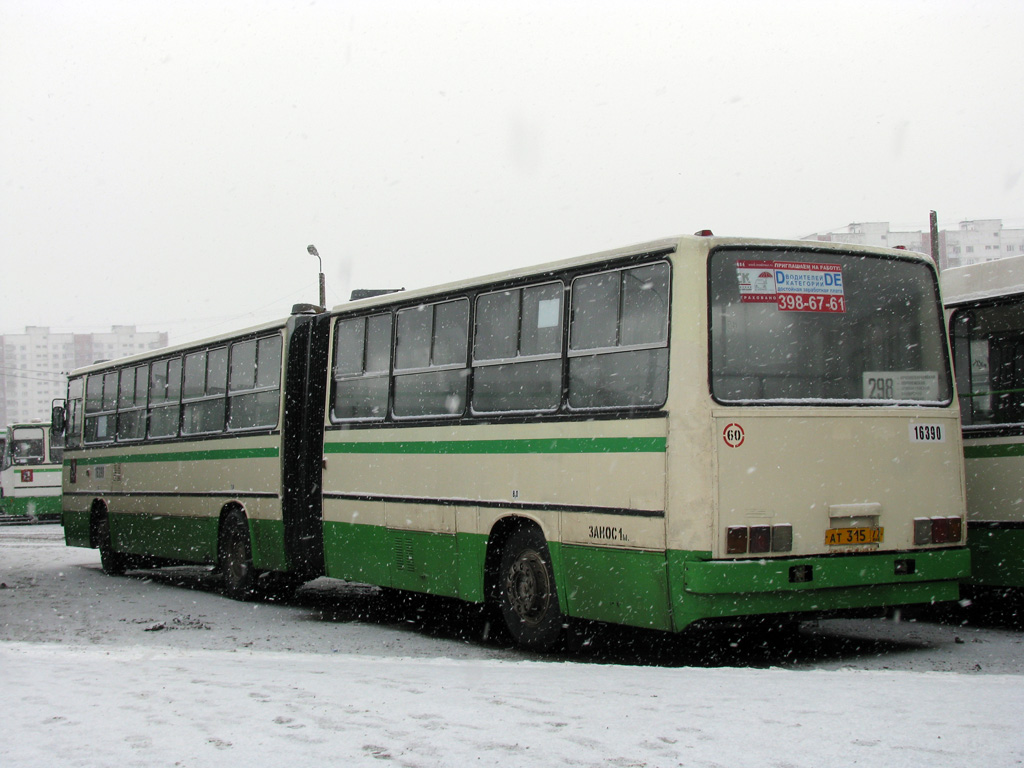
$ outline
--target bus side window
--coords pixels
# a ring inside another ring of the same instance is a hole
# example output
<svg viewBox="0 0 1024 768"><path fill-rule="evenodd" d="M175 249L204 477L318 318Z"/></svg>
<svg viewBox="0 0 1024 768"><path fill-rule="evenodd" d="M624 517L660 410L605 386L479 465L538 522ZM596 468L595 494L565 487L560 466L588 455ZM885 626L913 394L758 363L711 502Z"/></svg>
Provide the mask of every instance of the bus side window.
<svg viewBox="0 0 1024 768"><path fill-rule="evenodd" d="M392 314L386 313L364 317L338 319L335 328L335 351L333 367L334 386L331 415L333 420L381 420L387 415L391 353Z"/></svg>
<svg viewBox="0 0 1024 768"><path fill-rule="evenodd" d="M450 301L404 309L398 312L395 360L394 411L395 417L453 417L462 415L465 411L468 380L467 370L469 301L465 297Z"/></svg>
<svg viewBox="0 0 1024 768"><path fill-rule="evenodd" d="M227 377L227 347L220 347L190 354L185 357L185 369L182 420L182 434L198 434L220 432L225 428Z"/></svg>
<svg viewBox="0 0 1024 768"><path fill-rule="evenodd" d="M569 362L569 406L574 409L615 408L663 405L667 395L668 373L669 264L664 261L650 265L583 276L574 280L572 287Z"/></svg>
<svg viewBox="0 0 1024 768"><path fill-rule="evenodd" d="M280 400L281 336L275 336L256 340L248 340L231 344L228 389L228 430L235 430L273 427L277 424Z"/></svg>
<svg viewBox="0 0 1024 768"><path fill-rule="evenodd" d="M51 440L49 448L49 463L56 464L62 464L63 460L64 440L64 433L51 434Z"/></svg>
<svg viewBox="0 0 1024 768"><path fill-rule="evenodd" d="M89 375L86 380L85 421L85 434L84 439L86 443L99 443L112 441L114 437L116 413L118 375L116 371Z"/></svg>
<svg viewBox="0 0 1024 768"><path fill-rule="evenodd" d="M962 420L965 427L992 424L1015 424L1024 422L1024 334L1009 329L1022 327L1021 309L1016 306L989 306L957 310L951 321L952 345Z"/></svg>
<svg viewBox="0 0 1024 768"><path fill-rule="evenodd" d="M1017 334L1001 334L990 339L989 364L991 381L993 422L1001 424L1014 424L1024 422L1024 336Z"/></svg>
<svg viewBox="0 0 1024 768"><path fill-rule="evenodd" d="M66 436L65 442L68 448L81 448L82 440L81 432L83 421L83 392L84 380L80 378L69 380L67 408L67 423L65 432Z"/></svg>
<svg viewBox="0 0 1024 768"><path fill-rule="evenodd" d="M473 409L475 413L506 412L555 411L561 403L562 358L562 306L563 284L559 282L483 294L478 298L474 339L474 370Z"/></svg>
<svg viewBox="0 0 1024 768"><path fill-rule="evenodd" d="M146 397L149 372L148 365L143 365L121 369L119 380L117 428L117 441L141 440L145 435L146 419Z"/></svg>
<svg viewBox="0 0 1024 768"><path fill-rule="evenodd" d="M180 414L181 376L182 363L180 357L155 362L151 365L149 385L149 420L148 434L150 438L173 437L178 436Z"/></svg>

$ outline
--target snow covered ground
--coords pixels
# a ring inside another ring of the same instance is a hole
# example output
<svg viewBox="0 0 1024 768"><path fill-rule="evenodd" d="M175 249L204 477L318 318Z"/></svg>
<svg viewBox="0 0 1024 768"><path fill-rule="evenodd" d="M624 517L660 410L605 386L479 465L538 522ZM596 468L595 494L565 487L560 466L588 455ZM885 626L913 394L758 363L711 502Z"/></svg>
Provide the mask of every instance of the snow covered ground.
<svg viewBox="0 0 1024 768"><path fill-rule="evenodd" d="M1024 764L1024 741L1019 722L1024 706L1024 647L1019 629L913 621L865 620L827 621L775 639L761 632L717 633L677 639L623 630L579 639L571 652L554 658L517 652L490 631L483 618L443 600L389 607L374 589L319 580L286 603L237 604L216 594L212 577L196 568L111 578L100 573L96 551L63 547L59 526L0 528L0 706L3 712L0 766L312 766L452 766L475 765L530 766L1011 766Z"/></svg>

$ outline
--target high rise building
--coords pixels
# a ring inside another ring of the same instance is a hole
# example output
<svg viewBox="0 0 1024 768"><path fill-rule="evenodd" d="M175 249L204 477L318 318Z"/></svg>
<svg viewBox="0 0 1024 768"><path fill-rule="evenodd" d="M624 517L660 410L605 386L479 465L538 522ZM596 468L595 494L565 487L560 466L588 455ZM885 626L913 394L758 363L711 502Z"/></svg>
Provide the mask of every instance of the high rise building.
<svg viewBox="0 0 1024 768"><path fill-rule="evenodd" d="M165 332L138 332L134 326L113 326L110 332L86 334L52 333L48 327L28 326L23 334L0 334L0 425L32 420L49 421L52 400L66 396L67 372L98 360L109 359L167 346L169 335Z"/></svg>

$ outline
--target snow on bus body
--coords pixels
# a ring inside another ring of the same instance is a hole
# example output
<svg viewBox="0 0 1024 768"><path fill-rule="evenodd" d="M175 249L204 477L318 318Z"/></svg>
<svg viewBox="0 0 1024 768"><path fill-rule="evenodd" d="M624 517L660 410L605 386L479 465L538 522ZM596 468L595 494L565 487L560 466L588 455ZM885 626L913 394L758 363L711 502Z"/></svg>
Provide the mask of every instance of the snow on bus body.
<svg viewBox="0 0 1024 768"><path fill-rule="evenodd" d="M100 547L105 569L119 571L140 555L221 564L230 594L248 596L260 572L275 571L300 579L325 576L497 605L513 637L523 646L546 649L560 642L568 616L679 632L694 622L760 614L797 615L956 599L969 562L962 535L965 510L960 434L936 275L930 259L910 252L835 244L702 236L673 238L450 284L362 299L322 312L303 310L276 324L76 371L69 378L64 519L68 544Z"/></svg>
<svg viewBox="0 0 1024 768"><path fill-rule="evenodd" d="M61 436L52 437L49 423L27 422L9 425L6 429L0 467L0 508L4 515L42 520L59 518L61 511L61 479L62 447Z"/></svg>
<svg viewBox="0 0 1024 768"><path fill-rule="evenodd" d="M942 290L948 317L963 428L968 510L969 545L972 556L972 585L987 588L1024 588L1024 255L948 269L941 273Z"/></svg>

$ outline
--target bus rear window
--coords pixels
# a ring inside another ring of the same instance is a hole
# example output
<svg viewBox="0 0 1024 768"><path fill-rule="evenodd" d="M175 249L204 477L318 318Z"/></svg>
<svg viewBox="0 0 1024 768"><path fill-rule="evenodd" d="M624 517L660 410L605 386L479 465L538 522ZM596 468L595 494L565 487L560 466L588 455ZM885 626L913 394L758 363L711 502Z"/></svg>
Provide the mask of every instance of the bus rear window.
<svg viewBox="0 0 1024 768"><path fill-rule="evenodd" d="M805 403L809 401L866 404L949 404L952 392L936 283L933 271L925 263L830 251L719 249L710 256L711 390L719 402Z"/></svg>

